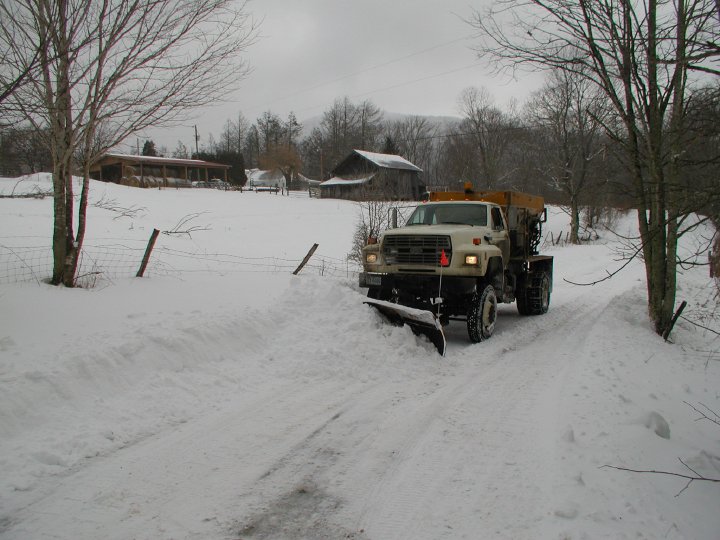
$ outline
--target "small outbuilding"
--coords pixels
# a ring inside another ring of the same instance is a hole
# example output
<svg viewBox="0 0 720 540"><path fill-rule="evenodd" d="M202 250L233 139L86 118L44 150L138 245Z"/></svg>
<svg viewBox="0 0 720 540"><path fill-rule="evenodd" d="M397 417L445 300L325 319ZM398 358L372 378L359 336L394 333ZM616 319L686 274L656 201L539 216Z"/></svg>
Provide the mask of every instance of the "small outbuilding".
<svg viewBox="0 0 720 540"><path fill-rule="evenodd" d="M332 171L332 177L320 184L321 196L325 198L335 198L355 200L419 200L425 188L420 178L421 169L406 159L397 155L374 153L356 149L335 167Z"/></svg>
<svg viewBox="0 0 720 540"><path fill-rule="evenodd" d="M107 153L89 170L93 179L140 187L192 187L192 181L208 182L215 180L228 181L228 165L193 159L182 159L135 155Z"/></svg>
<svg viewBox="0 0 720 540"><path fill-rule="evenodd" d="M281 170L276 168L276 169L263 170L259 169L250 169L245 171L248 179L247 185L252 189L259 188L275 188L282 189L286 188L286 180Z"/></svg>

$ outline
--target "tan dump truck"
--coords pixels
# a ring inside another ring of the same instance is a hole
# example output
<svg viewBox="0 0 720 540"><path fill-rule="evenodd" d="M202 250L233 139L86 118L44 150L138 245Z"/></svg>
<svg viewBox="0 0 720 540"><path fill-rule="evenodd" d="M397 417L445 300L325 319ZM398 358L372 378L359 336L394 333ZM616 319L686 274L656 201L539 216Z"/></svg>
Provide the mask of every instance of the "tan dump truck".
<svg viewBox="0 0 720 540"><path fill-rule="evenodd" d="M363 251L363 271L359 277L360 286L368 288L368 303L396 322L409 324L415 331L427 335L443 355L445 351L445 339L442 328L452 320L466 321L469 339L474 343L490 338L496 325L497 303L515 303L521 315L539 315L547 312L552 289L553 257L538 254L542 225L547 216L543 198L513 191L473 191L469 184L463 192L435 192L426 194L426 200L413 211L404 227L387 230L378 238L371 238Z"/></svg>

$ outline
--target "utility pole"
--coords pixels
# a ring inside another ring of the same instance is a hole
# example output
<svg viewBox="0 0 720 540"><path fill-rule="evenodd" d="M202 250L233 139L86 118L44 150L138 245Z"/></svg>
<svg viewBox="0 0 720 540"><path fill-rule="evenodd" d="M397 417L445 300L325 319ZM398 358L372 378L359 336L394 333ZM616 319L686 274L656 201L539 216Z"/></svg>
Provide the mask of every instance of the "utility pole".
<svg viewBox="0 0 720 540"><path fill-rule="evenodd" d="M199 160L199 149L198 145L199 137L197 129L197 125L194 125L194 134L195 139L196 151L195 158ZM201 170L197 169L197 180L199 181L201 180L200 175L200 171Z"/></svg>

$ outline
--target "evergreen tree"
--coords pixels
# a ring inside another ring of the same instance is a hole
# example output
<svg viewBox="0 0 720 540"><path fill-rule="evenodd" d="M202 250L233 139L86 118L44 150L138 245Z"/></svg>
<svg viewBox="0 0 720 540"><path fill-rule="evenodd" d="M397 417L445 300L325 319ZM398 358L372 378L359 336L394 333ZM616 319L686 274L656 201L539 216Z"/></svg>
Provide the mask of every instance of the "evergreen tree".
<svg viewBox="0 0 720 540"><path fill-rule="evenodd" d="M155 145L154 141L147 139L143 146L141 155L146 156L153 156L157 157L158 155Z"/></svg>

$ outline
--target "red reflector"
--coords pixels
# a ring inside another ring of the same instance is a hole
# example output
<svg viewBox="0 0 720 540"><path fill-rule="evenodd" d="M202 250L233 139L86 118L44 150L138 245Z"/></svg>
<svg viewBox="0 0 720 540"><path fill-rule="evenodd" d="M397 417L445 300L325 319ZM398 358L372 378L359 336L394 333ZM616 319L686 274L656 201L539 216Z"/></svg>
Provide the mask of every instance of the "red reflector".
<svg viewBox="0 0 720 540"><path fill-rule="evenodd" d="M480 245L481 243L481 238L473 238L473 244L476 245Z"/></svg>
<svg viewBox="0 0 720 540"><path fill-rule="evenodd" d="M377 237L369 237L368 240L367 244L370 245L371 245L377 244Z"/></svg>
<svg viewBox="0 0 720 540"><path fill-rule="evenodd" d="M446 267L444 266L449 266L449 261L444 250L442 250L441 253L440 262L441 266Z"/></svg>

